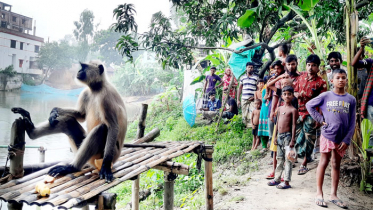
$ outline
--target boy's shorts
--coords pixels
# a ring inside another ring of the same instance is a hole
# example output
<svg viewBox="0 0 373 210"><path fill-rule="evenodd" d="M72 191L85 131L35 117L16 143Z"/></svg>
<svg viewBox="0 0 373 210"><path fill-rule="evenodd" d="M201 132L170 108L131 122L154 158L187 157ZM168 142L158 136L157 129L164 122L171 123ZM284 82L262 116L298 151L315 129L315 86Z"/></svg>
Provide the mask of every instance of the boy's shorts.
<svg viewBox="0 0 373 210"><path fill-rule="evenodd" d="M257 136L258 134L258 126L260 125L257 125L255 129L252 129L252 135Z"/></svg>
<svg viewBox="0 0 373 210"><path fill-rule="evenodd" d="M330 153L334 148L336 152L342 157L345 155L346 151L347 150L342 151L338 150L338 146L340 145L327 139L322 135L320 137L320 152L323 153Z"/></svg>

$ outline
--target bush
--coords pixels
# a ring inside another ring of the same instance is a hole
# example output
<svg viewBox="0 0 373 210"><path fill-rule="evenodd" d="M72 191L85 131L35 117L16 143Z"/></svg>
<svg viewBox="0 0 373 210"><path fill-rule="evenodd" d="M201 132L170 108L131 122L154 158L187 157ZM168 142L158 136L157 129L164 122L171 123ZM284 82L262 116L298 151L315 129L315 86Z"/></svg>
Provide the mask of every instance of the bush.
<svg viewBox="0 0 373 210"><path fill-rule="evenodd" d="M11 65L9 66L4 69L0 69L0 73L4 74L10 77L14 77L17 73L14 69L13 65Z"/></svg>

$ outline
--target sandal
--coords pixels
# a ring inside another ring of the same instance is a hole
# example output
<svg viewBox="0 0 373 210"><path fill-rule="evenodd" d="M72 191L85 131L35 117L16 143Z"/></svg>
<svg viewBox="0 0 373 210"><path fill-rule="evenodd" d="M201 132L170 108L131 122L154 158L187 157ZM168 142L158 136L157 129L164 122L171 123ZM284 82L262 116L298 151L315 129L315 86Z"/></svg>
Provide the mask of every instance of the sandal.
<svg viewBox="0 0 373 210"><path fill-rule="evenodd" d="M301 165L299 170L298 171L298 175L302 175L306 174L309 170L309 169L302 165Z"/></svg>
<svg viewBox="0 0 373 210"><path fill-rule="evenodd" d="M325 199L320 199L315 197L315 204L321 207L327 208L329 206L327 206L325 201L323 200ZM324 202L325 204L326 205L323 204Z"/></svg>
<svg viewBox="0 0 373 210"><path fill-rule="evenodd" d="M275 187L278 189L286 189L291 188L291 185L287 185L283 182L279 184Z"/></svg>
<svg viewBox="0 0 373 210"><path fill-rule="evenodd" d="M344 202L343 202L340 200L329 200L329 202L330 202L341 208L346 209L348 209L348 206L345 205Z"/></svg>
<svg viewBox="0 0 373 210"><path fill-rule="evenodd" d="M266 178L267 179L274 179L275 177L274 173L273 172L269 174Z"/></svg>
<svg viewBox="0 0 373 210"><path fill-rule="evenodd" d="M275 186L280 184L282 182L277 182L273 179L266 184L269 186Z"/></svg>

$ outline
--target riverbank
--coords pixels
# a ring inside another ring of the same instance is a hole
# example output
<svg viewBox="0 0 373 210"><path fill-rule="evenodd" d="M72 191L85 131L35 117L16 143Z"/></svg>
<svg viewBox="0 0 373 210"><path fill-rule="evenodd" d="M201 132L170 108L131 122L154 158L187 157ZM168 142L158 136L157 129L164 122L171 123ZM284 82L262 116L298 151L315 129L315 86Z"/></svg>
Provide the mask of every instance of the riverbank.
<svg viewBox="0 0 373 210"><path fill-rule="evenodd" d="M233 209L237 210L258 209L319 209L314 203L314 198L316 190L315 181L315 176L318 159L309 165L310 171L304 176L296 175L300 163L293 169L292 188L287 190L281 190L268 186L265 177L270 173L272 166L268 165L271 159L270 152L262 153L258 150L248 153L251 147L252 139L251 130L245 130L239 115L228 125L221 124L219 128L215 133L216 123L209 125L198 117L195 125L191 127L185 122L180 105L173 104L168 111L163 103L153 103L148 113L146 133L155 127L161 128L161 134L156 141L201 140L214 145L213 165L214 179L214 209ZM196 169L196 155L180 156L172 161L188 164L192 169L189 176L179 176L175 181L175 209L204 209L205 198L204 189L204 173L203 168L199 173ZM163 171L151 170L142 174L140 178L140 191L148 193L148 197L140 203L140 209L161 209L163 204ZM350 209L373 209L373 195L360 192L357 184L350 186L344 182L340 182L339 193L341 199L349 204ZM130 209L131 193L132 182L126 182L110 190L118 194L117 209ZM128 127L127 141L133 140L136 134L137 120ZM329 168L325 177L324 187L326 200L328 199L331 181ZM339 209L338 207L328 202L329 209Z"/></svg>

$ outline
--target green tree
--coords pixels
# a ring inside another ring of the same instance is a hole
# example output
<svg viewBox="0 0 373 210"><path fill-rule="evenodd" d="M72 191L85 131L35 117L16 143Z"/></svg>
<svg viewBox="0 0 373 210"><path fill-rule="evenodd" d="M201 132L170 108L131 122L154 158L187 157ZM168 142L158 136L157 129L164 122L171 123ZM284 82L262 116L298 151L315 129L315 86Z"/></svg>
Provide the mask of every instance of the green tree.
<svg viewBox="0 0 373 210"><path fill-rule="evenodd" d="M192 50L197 49L211 50L220 49L238 53L261 46L260 50L255 56L260 59L267 51L271 59L260 69L263 74L275 57L274 50L282 44L292 42L292 36L302 31L307 31L307 27L294 11L284 8L284 4L290 4L302 7L308 4L310 0L255 0L251 1L243 0L232 1L228 0L215 1L201 0L171 0L177 10L184 10L185 26L175 31L171 26L170 19L166 17L160 12L154 14L148 31L142 34L137 34L140 38L135 42L135 36L131 36L130 32L138 33L134 16L135 12L133 5L127 4L120 5L113 11L118 23L113 24L114 31L126 33L118 42L117 47L122 55L130 57L132 52L142 49L154 51L163 66L172 66L176 68L183 64L189 64L193 61ZM338 0L321 0L317 5L313 16L303 14L307 21L314 19L317 24L317 29L320 34L324 34L331 29L341 43L345 40L344 28L343 9L345 2ZM259 42L238 51L219 46L231 40L240 41L243 34L248 34ZM365 19L373 11L373 0L360 0L356 5L361 18ZM280 39L276 38L277 33L284 34Z"/></svg>
<svg viewBox="0 0 373 210"><path fill-rule="evenodd" d="M75 37L78 42L78 46L76 47L76 51L77 59L80 61L85 61L90 51L90 45L93 39L94 33L95 32L94 19L95 17L92 11L85 9L80 15L79 21L74 21L74 24L76 28L74 29L73 33Z"/></svg>
<svg viewBox="0 0 373 210"><path fill-rule="evenodd" d="M71 46L65 41L62 41L59 43L55 41L54 42L46 43L44 45L40 50L39 54L39 58L37 60L40 69L46 69L45 75L42 81L43 84L45 80L48 76L50 72L57 69L70 68L72 64L73 60L73 50Z"/></svg>
<svg viewBox="0 0 373 210"><path fill-rule="evenodd" d="M97 32L96 33L94 37L94 41L92 45L92 50L94 51L98 51L100 55L100 59L104 61L108 64L114 63L113 64L119 65L123 63L123 59L122 57L115 48L116 45L118 41L121 36L121 33L115 32L109 29L105 30L101 30Z"/></svg>

